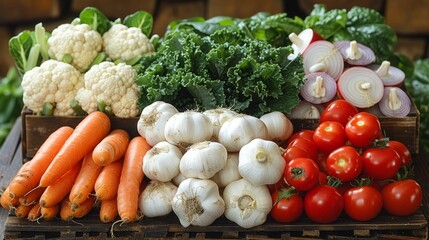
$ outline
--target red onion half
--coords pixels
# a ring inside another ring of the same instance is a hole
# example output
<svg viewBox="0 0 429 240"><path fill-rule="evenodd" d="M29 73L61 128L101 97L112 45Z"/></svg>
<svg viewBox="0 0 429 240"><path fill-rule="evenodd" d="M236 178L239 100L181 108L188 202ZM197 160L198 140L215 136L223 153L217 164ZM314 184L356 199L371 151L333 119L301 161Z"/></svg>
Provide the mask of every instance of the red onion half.
<svg viewBox="0 0 429 240"><path fill-rule="evenodd" d="M303 53L308 46L313 42L316 41L324 39L317 33L312 29L308 28L303 30L297 35L296 33L290 33L289 38L292 43L292 48L294 49L294 53L289 55L287 59L291 60L295 59L298 55Z"/></svg>
<svg viewBox="0 0 429 240"><path fill-rule="evenodd" d="M384 92L383 98L381 100L378 105L380 110L385 116L394 117L404 117L408 115L410 111L411 107L411 101L408 95L401 88L397 87L385 87Z"/></svg>
<svg viewBox="0 0 429 240"><path fill-rule="evenodd" d="M337 80L342 73L344 68L344 61L341 54L338 50L331 42L324 40L320 40L310 44L307 48L303 53L303 62L304 70L305 74L308 74L318 72L324 72L331 76L333 79Z"/></svg>
<svg viewBox="0 0 429 240"><path fill-rule="evenodd" d="M333 99L336 95L337 90L336 85L336 81L329 75L323 72L317 72L306 75L307 80L303 86L300 91L301 96L307 101L314 104L318 104L325 103Z"/></svg>
<svg viewBox="0 0 429 240"><path fill-rule="evenodd" d="M383 61L381 65L377 65L373 64L368 67L373 70L379 75L383 82L385 86L401 86L405 78L405 74L402 70L391 65L389 61Z"/></svg>
<svg viewBox="0 0 429 240"><path fill-rule="evenodd" d="M373 51L368 47L355 41L349 41L345 40L343 41L338 41L334 43L335 47L337 47L346 62L352 65L367 65L376 61L376 57Z"/></svg>
<svg viewBox="0 0 429 240"><path fill-rule="evenodd" d="M383 96L384 90L384 86L382 81L376 73L370 69L363 67L351 67L344 72L339 79L337 88L340 96L358 108L367 108L372 106L376 104L380 101Z"/></svg>

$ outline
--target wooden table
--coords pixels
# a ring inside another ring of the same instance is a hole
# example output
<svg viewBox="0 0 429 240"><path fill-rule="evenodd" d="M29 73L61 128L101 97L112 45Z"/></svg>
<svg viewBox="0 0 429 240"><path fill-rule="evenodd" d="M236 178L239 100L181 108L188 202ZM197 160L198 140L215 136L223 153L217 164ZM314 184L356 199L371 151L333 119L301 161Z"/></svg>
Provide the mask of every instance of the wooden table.
<svg viewBox="0 0 429 240"><path fill-rule="evenodd" d="M141 238L198 239L216 239L220 238L239 239L245 238L264 239L272 239L277 238L286 239L295 238L297 233L299 239L329 238L342 239L348 239L352 236L356 239L426 239L428 235L427 217L429 216L429 156L424 152L413 154L413 158L418 182L422 184L424 201L420 211L415 216L400 218L385 214L378 217L372 221L360 223L343 216L333 224L316 224L305 218L293 224L284 225L269 219L265 224L251 229L244 229L229 221L224 216L206 228L192 226L184 229L173 214L166 217L152 218L143 218L140 222L121 225L119 232L135 237ZM32 235L30 231L39 231L38 235L29 238L35 239L50 231L56 231L61 234L61 238L74 239L80 235L79 239L85 239L95 232L99 233L98 237L103 239L110 238L109 232L110 224L101 224L96 213L81 220L81 225L65 222L59 220L39 223L30 222L25 219L19 219L9 214L7 210L0 209L0 239L4 239L5 235L14 238L27 238L20 232ZM8 137L0 150L0 187L6 187L22 164L22 147L20 139L22 122L18 119Z"/></svg>
<svg viewBox="0 0 429 240"><path fill-rule="evenodd" d="M21 118L18 118L13 127L10 133L3 144L0 150L0 187L5 188L22 164L22 151L20 142L21 136ZM4 235L6 220L8 216L8 211L0 207L0 239L4 239Z"/></svg>

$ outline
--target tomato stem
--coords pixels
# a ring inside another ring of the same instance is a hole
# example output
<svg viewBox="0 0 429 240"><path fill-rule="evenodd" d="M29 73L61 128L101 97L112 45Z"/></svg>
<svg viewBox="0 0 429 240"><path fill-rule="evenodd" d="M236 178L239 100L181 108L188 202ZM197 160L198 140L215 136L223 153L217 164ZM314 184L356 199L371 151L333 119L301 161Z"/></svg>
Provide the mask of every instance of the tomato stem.
<svg viewBox="0 0 429 240"><path fill-rule="evenodd" d="M291 169L292 177L293 178L299 178L303 176L305 177L305 173L304 169L299 167L296 167Z"/></svg>
<svg viewBox="0 0 429 240"><path fill-rule="evenodd" d="M390 139L388 138L390 137L386 137L382 138L376 139L372 142L372 147L375 148L383 149L383 148L387 147L387 145Z"/></svg>
<svg viewBox="0 0 429 240"><path fill-rule="evenodd" d="M333 186L331 187L338 188L342 183L342 182L339 178L331 176L327 176L327 184L325 185Z"/></svg>
<svg viewBox="0 0 429 240"><path fill-rule="evenodd" d="M278 196L274 204L274 205L278 203L280 200L284 199L288 199L295 195L297 195L296 190L295 192L295 187L292 186L288 188L283 188L279 191Z"/></svg>

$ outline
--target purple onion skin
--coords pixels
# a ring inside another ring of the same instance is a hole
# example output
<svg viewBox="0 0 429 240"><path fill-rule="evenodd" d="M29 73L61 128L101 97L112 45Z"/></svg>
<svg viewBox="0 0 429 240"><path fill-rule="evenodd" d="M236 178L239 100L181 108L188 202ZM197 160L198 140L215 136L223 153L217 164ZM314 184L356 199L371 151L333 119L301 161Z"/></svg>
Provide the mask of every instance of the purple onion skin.
<svg viewBox="0 0 429 240"><path fill-rule="evenodd" d="M380 101L378 105L381 113L386 116L391 117L404 117L408 115L410 111L411 107L411 101L408 95L401 88L395 87L385 87L384 92L383 98ZM389 102L389 97L390 89L392 88L396 88L397 95L399 99L400 99L402 103L401 106L398 110L393 110L388 106Z"/></svg>

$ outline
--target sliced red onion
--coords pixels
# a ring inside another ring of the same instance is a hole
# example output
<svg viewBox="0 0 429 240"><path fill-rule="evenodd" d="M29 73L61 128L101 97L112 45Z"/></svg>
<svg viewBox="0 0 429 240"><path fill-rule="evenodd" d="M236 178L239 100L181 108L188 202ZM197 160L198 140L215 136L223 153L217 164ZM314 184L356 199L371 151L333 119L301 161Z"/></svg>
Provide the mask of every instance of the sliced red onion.
<svg viewBox="0 0 429 240"><path fill-rule="evenodd" d="M381 65L377 65L375 64L368 66L368 67L373 70L379 75L383 82L385 86L401 86L405 78L405 73L400 69L391 65L389 61L383 61Z"/></svg>
<svg viewBox="0 0 429 240"><path fill-rule="evenodd" d="M340 41L334 42L334 44L339 50L342 56L346 62L352 65L367 65L376 61L376 57L372 49L362 44L358 43L355 41L351 41L343 40L345 41Z"/></svg>
<svg viewBox="0 0 429 240"><path fill-rule="evenodd" d="M404 117L408 115L411 109L411 101L408 95L401 88L397 87L385 87L383 97L379 103L379 108L382 113L386 116L393 117Z"/></svg>
<svg viewBox="0 0 429 240"><path fill-rule="evenodd" d="M291 113L287 116L291 119L319 119L320 117L320 113L317 107L311 103L306 101L300 101L291 111Z"/></svg>
<svg viewBox="0 0 429 240"><path fill-rule="evenodd" d="M338 50L331 42L324 40L320 40L310 44L307 48L303 53L303 65L305 73L306 74L318 72L324 72L331 76L333 79L337 80L343 71L344 67L344 61L341 55Z"/></svg>
<svg viewBox="0 0 429 240"><path fill-rule="evenodd" d="M341 76L338 81L337 86L340 96L358 108L367 108L372 106L376 104L380 101L383 96L384 90L384 86L382 81L376 73L370 69L363 67L353 67L346 70Z"/></svg>
<svg viewBox="0 0 429 240"><path fill-rule="evenodd" d="M317 72L306 75L307 80L303 86L300 91L301 96L307 101L314 104L318 104L325 103L333 99L336 95L337 90L336 87L336 81L329 75L323 72Z"/></svg>
<svg viewBox="0 0 429 240"><path fill-rule="evenodd" d="M289 39L292 43L292 48L294 49L294 53L293 53L288 56L289 61L295 59L298 55L303 53L306 48L313 42L316 41L324 39L317 33L312 29L308 28L303 30L297 35L296 33L292 33L289 35Z"/></svg>

